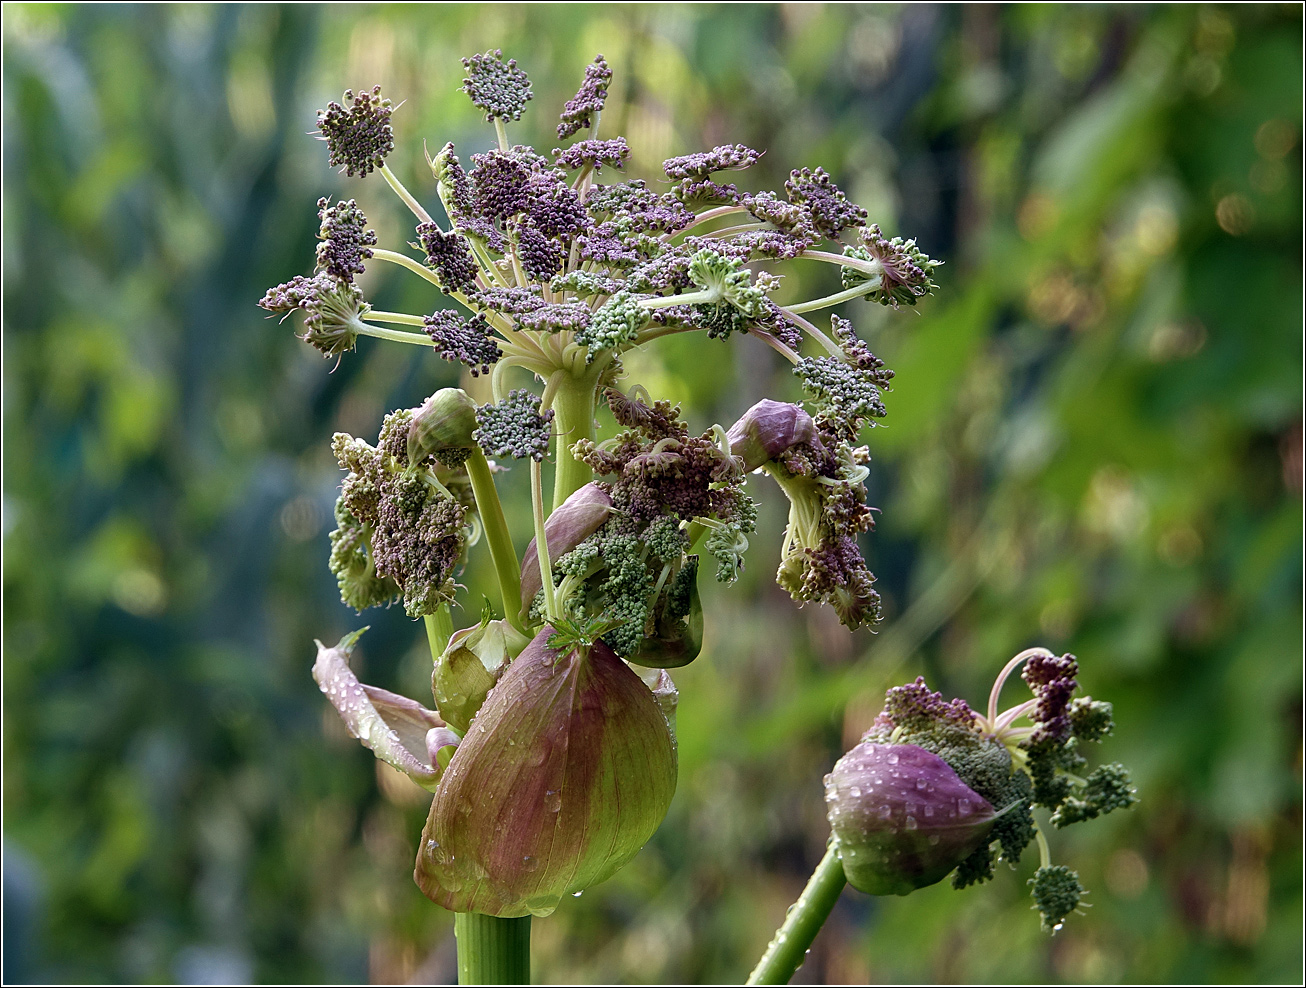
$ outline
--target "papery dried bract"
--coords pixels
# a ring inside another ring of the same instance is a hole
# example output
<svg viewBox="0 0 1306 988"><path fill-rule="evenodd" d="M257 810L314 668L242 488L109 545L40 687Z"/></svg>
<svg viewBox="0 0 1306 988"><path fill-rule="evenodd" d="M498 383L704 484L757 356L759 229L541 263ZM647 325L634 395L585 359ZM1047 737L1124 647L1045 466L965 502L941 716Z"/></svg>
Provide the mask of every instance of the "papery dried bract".
<svg viewBox="0 0 1306 988"><path fill-rule="evenodd" d="M550 914L562 897L602 881L631 859L652 835L667 812L675 788L676 760L668 721L649 687L602 642L560 654L546 646L555 629L547 626L511 665L478 713L437 788L416 861L415 880L426 895L445 908L507 917Z"/></svg>
<svg viewBox="0 0 1306 988"><path fill-rule="evenodd" d="M989 802L965 785L949 765L936 755L918 746L861 742L840 759L825 780L828 815L849 884L869 894L904 894L940 881L988 839L997 815Z"/></svg>

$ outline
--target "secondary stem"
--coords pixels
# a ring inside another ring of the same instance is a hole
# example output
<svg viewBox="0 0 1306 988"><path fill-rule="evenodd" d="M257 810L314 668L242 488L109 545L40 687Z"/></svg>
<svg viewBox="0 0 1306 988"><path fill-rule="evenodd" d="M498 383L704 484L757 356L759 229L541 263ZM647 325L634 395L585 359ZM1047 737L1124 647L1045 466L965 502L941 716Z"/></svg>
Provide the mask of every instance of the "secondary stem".
<svg viewBox="0 0 1306 988"><path fill-rule="evenodd" d="M431 216L403 185L384 162L379 170L383 177L399 197L410 209L420 222L427 223L433 222Z"/></svg>
<svg viewBox="0 0 1306 988"><path fill-rule="evenodd" d="M505 617L513 627L522 632L526 631L519 615L521 607L520 567L501 505L486 458L480 448L473 448L466 462L466 466L472 489L498 580Z"/></svg>
<svg viewBox="0 0 1306 988"><path fill-rule="evenodd" d="M516 918L500 918L477 913L455 913L459 985L530 984L530 942L531 916Z"/></svg>
<svg viewBox="0 0 1306 988"><path fill-rule="evenodd" d="M747 981L747 985L786 984L802 964L808 949L832 910L846 882L837 844L832 838L822 859L796 903L790 909L785 920Z"/></svg>
<svg viewBox="0 0 1306 988"><path fill-rule="evenodd" d="M441 603L434 614L424 616L424 622L433 661L437 662L445 650L454 629L449 603Z"/></svg>

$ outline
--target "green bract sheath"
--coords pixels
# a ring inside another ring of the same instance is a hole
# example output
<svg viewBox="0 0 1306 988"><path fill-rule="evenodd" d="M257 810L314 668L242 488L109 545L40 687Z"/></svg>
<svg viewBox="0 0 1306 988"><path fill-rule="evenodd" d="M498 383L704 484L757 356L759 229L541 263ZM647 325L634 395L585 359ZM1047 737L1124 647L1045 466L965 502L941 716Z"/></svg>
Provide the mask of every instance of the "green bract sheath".
<svg viewBox="0 0 1306 988"><path fill-rule="evenodd" d="M865 893L904 895L940 881L987 840L998 816L989 802L966 786L944 759L915 745L861 742L841 758L826 779L826 798L829 818L849 884Z"/></svg>
<svg viewBox="0 0 1306 988"><path fill-rule="evenodd" d="M432 687L439 712L449 726L464 733L507 665L528 643L527 638L503 620L483 620L481 624L454 632L444 652L436 662L432 676Z"/></svg>
<svg viewBox="0 0 1306 988"><path fill-rule="evenodd" d="M560 653L546 646L555 629L546 626L509 667L481 707L438 785L416 860L415 881L429 898L450 910L508 917L551 914L562 897L601 882L630 860L655 832L669 808L676 784L676 757L669 723L651 689L602 642Z"/></svg>

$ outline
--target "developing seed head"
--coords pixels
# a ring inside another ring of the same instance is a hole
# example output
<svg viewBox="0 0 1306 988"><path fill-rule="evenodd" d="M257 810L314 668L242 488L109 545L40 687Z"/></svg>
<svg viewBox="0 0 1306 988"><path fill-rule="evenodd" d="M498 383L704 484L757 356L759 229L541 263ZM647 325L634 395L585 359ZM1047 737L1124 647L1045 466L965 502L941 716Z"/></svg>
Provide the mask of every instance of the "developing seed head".
<svg viewBox="0 0 1306 988"><path fill-rule="evenodd" d="M367 218L353 199L340 201L331 206L329 200L323 196L318 202L320 225L318 236L320 241L316 253L317 267L336 278L352 283L354 275L365 272L363 261L374 256L371 248L377 244L377 233L367 229Z"/></svg>
<svg viewBox="0 0 1306 988"><path fill-rule="evenodd" d="M500 48L461 59L468 75L463 81L462 91L468 95L474 105L485 111L487 121L499 118L505 121L520 119L526 104L533 96L529 76L518 68L514 58L504 62Z"/></svg>
<svg viewBox="0 0 1306 988"><path fill-rule="evenodd" d="M379 84L370 91L360 91L357 95L346 89L343 98L345 106L332 100L326 110L318 112L317 126L328 147L330 167L342 166L348 176L363 176L382 166L385 158L394 147L393 133L390 121L392 112L391 100L381 97Z"/></svg>

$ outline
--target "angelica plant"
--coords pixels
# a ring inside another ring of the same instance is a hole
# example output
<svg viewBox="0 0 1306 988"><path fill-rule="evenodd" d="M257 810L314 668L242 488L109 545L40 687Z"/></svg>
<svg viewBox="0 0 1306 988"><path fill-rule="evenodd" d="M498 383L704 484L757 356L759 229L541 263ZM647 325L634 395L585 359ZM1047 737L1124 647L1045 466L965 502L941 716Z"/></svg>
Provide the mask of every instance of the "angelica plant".
<svg viewBox="0 0 1306 988"><path fill-rule="evenodd" d="M270 289L259 304L282 317L299 312L302 340L339 362L363 335L422 348L488 379L492 400L481 406L456 387L386 416L375 442L339 433L332 448L344 473L329 560L344 602L360 611L396 601L427 625L436 709L360 683L348 667L360 630L319 651L313 675L356 737L435 795L416 859L415 878L426 896L456 912L462 980L516 982L529 977L528 923L628 862L655 831L668 809L676 781L675 687L667 670L695 660L702 647L704 616L697 585L705 568L726 585L738 578L758 521L747 478L755 470L773 478L791 502L777 579L798 603L828 604L850 630L880 620L879 598L858 542L874 526L864 484L871 460L862 436L881 417L892 374L838 315L823 330L807 314L858 300L899 309L933 292L937 265L910 240L885 237L821 168L796 168L780 192L748 190L726 179L755 165L763 153L738 143L669 159L660 182L618 178L631 154L624 138L599 136L611 69L599 55L561 115L557 136L570 144L543 153L508 138L533 95L526 72L495 50L466 58L463 90L494 127L497 146L463 160L451 143L427 158L441 209L433 216L388 167L396 105L377 88L346 93L317 116L330 165L360 179L378 172L414 216L411 242L382 248L355 200L321 200L314 272ZM691 428L675 404L625 380L624 353L693 331L723 342L746 334L789 360L806 396L800 405L763 399L731 427ZM355 278L373 263L398 268L430 285L429 311L393 312L371 308ZM477 624L455 631L451 615L466 554L485 546L499 590ZM493 477L508 467L530 472L532 539L519 560ZM838 266L844 289L826 297L780 303L778 269L797 262ZM1064 794L1068 814L1088 815L1096 805L1087 787ZM595 441L600 413L622 428L614 439ZM552 495L543 492L544 460L553 464ZM1054 790L1060 761L1038 785Z"/></svg>

